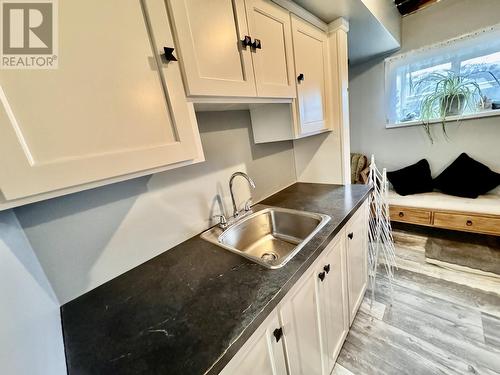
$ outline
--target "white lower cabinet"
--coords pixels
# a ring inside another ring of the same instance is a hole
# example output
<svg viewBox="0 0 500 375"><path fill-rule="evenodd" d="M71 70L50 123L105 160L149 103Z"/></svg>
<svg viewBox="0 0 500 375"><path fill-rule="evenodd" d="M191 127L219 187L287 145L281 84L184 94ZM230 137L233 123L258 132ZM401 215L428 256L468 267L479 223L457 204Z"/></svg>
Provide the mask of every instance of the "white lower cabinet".
<svg viewBox="0 0 500 375"><path fill-rule="evenodd" d="M330 374L335 364L336 359L342 347L344 340L347 335L349 329L347 281L345 255L345 243L341 237L337 237L326 249L324 259L320 264L320 272L325 272L325 277L320 289L320 298L322 310L323 323L324 361L325 374Z"/></svg>
<svg viewBox="0 0 500 375"><path fill-rule="evenodd" d="M323 372L322 360L323 354L322 336L321 338L322 326L319 305L319 287L318 283L319 279L315 267L312 268L302 278L289 293L278 309L283 329L285 333L285 344L290 374L313 375L321 375Z"/></svg>
<svg viewBox="0 0 500 375"><path fill-rule="evenodd" d="M349 325L351 325L364 296L367 285L368 277L367 253L368 241L368 205L364 204L347 224L345 228L347 268L349 301Z"/></svg>
<svg viewBox="0 0 500 375"><path fill-rule="evenodd" d="M340 232L327 246L323 253L308 269L261 326L255 332L221 373L225 375L236 374L250 374L327 375L331 373L348 332L350 324L358 309L364 294L367 282L367 253L368 205L366 201Z"/></svg>
<svg viewBox="0 0 500 375"><path fill-rule="evenodd" d="M270 315L256 331L224 369L222 370L221 375L287 375L285 356L283 346L282 329L279 322L277 313L275 309Z"/></svg>

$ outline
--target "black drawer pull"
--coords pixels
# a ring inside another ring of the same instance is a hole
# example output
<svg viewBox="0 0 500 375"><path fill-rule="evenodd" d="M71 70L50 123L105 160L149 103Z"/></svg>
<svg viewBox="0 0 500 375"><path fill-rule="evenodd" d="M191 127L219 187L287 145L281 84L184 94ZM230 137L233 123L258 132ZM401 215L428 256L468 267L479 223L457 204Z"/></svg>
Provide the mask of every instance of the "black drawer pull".
<svg viewBox="0 0 500 375"><path fill-rule="evenodd" d="M466 225L468 226L472 226L473 224L472 220L467 220Z"/></svg>
<svg viewBox="0 0 500 375"><path fill-rule="evenodd" d="M404 213L403 212L399 212L399 217L402 217L400 218L404 217Z"/></svg>
<svg viewBox="0 0 500 375"><path fill-rule="evenodd" d="M260 40L261 39L255 39L253 43L252 42L252 47L255 49L260 49L262 48L262 44Z"/></svg>
<svg viewBox="0 0 500 375"><path fill-rule="evenodd" d="M325 278L325 274L326 276L325 272L320 272L318 276L321 281L323 282Z"/></svg>
<svg viewBox="0 0 500 375"><path fill-rule="evenodd" d="M250 36L245 36L243 40L241 40L242 46L245 47L250 46L252 45L252 41Z"/></svg>
<svg viewBox="0 0 500 375"><path fill-rule="evenodd" d="M283 331L282 327L275 329L273 333L274 337L276 338L276 342L279 342L283 335Z"/></svg>
<svg viewBox="0 0 500 375"><path fill-rule="evenodd" d="M353 239L354 235L354 233L352 232L348 234L348 237L351 241Z"/></svg>
<svg viewBox="0 0 500 375"><path fill-rule="evenodd" d="M168 62L173 61L178 61L176 57L173 55L174 49L175 48L168 47L164 47L165 58Z"/></svg>
<svg viewBox="0 0 500 375"><path fill-rule="evenodd" d="M329 273L331 268L330 264L326 265L325 265L323 269L324 269L324 270L327 274Z"/></svg>

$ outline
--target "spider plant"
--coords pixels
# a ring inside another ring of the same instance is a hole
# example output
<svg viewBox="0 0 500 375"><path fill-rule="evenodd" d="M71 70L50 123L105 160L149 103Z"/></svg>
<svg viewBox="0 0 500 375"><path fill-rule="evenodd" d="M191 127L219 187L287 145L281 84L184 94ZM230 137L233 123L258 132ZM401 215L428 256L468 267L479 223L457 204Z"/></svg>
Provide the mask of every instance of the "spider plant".
<svg viewBox="0 0 500 375"><path fill-rule="evenodd" d="M431 120L439 119L445 136L447 137L446 124L446 120L447 116L462 116L466 108L472 112L477 110L477 105L483 101L481 90L476 81L472 79L470 74L460 74L453 71L447 71L443 72L436 72L428 74L417 82L414 87L418 95L423 97L420 104L420 116L425 130L431 142L434 142L430 130L430 124Z"/></svg>

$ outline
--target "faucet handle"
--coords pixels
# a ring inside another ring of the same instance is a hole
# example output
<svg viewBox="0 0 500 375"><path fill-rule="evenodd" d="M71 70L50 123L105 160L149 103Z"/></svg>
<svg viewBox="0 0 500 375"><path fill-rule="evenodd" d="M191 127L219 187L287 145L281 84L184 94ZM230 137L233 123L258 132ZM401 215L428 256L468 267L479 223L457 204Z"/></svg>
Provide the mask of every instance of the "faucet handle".
<svg viewBox="0 0 500 375"><path fill-rule="evenodd" d="M221 215L214 215L213 218L218 218L219 220L218 226L223 229L225 229L228 225L227 219L226 218L224 214L219 214Z"/></svg>
<svg viewBox="0 0 500 375"><path fill-rule="evenodd" d="M252 198L249 198L245 203L244 208L245 212L247 212L251 210L251 206L253 203Z"/></svg>

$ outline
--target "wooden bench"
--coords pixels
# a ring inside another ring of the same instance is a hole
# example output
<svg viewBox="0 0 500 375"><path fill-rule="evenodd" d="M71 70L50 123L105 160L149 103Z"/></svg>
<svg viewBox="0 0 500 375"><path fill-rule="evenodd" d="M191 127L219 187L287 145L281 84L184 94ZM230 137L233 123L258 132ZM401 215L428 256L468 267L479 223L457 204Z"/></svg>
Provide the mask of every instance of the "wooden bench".
<svg viewBox="0 0 500 375"><path fill-rule="evenodd" d="M390 217L392 221L468 232L500 236L500 195L495 193L481 196L475 199L462 198L451 196L436 192L412 195L408 196L401 196L391 190L388 195L388 200L390 207Z"/></svg>
<svg viewBox="0 0 500 375"><path fill-rule="evenodd" d="M492 194L484 195L475 199L470 199L450 196L435 192L408 196L400 196L391 190L388 197L390 208L390 216L394 226L401 222L404 229L407 224L416 225L414 233L418 233L426 238L424 249L426 262L450 269L455 269L496 278L500 277L500 194ZM450 229L458 232L449 232Z"/></svg>

